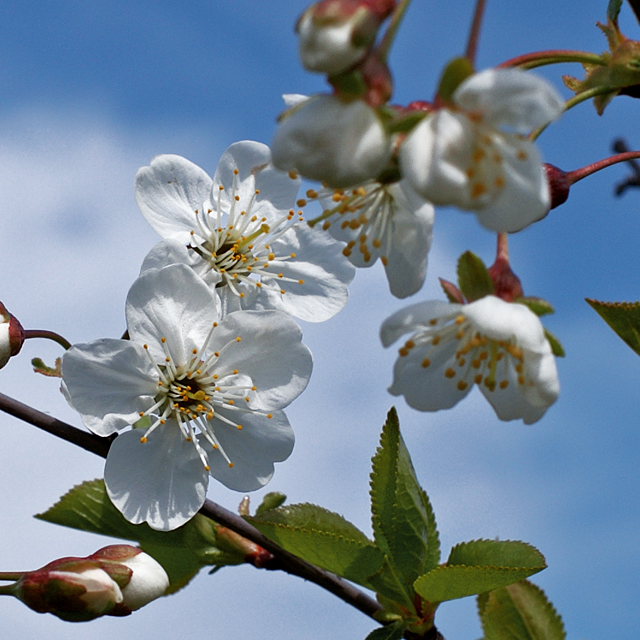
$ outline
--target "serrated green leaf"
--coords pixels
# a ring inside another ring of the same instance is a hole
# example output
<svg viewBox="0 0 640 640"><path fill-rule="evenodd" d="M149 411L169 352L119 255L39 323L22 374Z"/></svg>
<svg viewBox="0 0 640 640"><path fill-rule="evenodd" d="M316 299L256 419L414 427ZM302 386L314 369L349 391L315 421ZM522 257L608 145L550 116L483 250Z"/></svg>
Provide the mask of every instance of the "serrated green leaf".
<svg viewBox="0 0 640 640"><path fill-rule="evenodd" d="M402 639L405 628L403 621L397 621L393 623L376 629L367 636L365 640L400 640Z"/></svg>
<svg viewBox="0 0 640 640"><path fill-rule="evenodd" d="M414 586L417 593L426 600L432 603L436 603L475 595L510 585L538 572L544 568L479 567L459 565L443 565L422 576L415 581Z"/></svg>
<svg viewBox="0 0 640 640"><path fill-rule="evenodd" d="M565 357L565 351L562 345L555 335L545 328L544 331L545 336L550 345L552 353L557 357Z"/></svg>
<svg viewBox="0 0 640 640"><path fill-rule="evenodd" d="M372 460L371 486L372 522L376 544L386 553L390 562L407 585L411 585L417 577L437 566L440 558L439 541L434 514L427 496L418 483L409 453L402 438L395 409L391 409L381 435L380 446Z"/></svg>
<svg viewBox="0 0 640 640"><path fill-rule="evenodd" d="M395 568L390 562L388 557L384 555L384 559L380 570L368 577L368 583L378 596L382 604L396 610L398 605L405 609L414 610L415 604L413 587L402 579Z"/></svg>
<svg viewBox="0 0 640 640"><path fill-rule="evenodd" d="M518 298L514 302L522 304L526 306L534 313L539 316L541 316L554 313L554 307L547 301L541 298L527 296Z"/></svg>
<svg viewBox="0 0 640 640"><path fill-rule="evenodd" d="M608 19L612 21L615 24L617 24L618 18L621 8L622 4L622 0L610 0L608 6L607 11L607 15Z"/></svg>
<svg viewBox="0 0 640 640"><path fill-rule="evenodd" d="M541 589L525 580L504 588L480 595L478 599L478 609L486 640L565 640L566 636L562 620Z"/></svg>
<svg viewBox="0 0 640 640"><path fill-rule="evenodd" d="M354 582L370 588L367 578L379 570L384 560L384 555L361 531L341 516L316 505L301 504L288 506L265 512L255 517L244 517L248 521L265 535L288 551L322 568Z"/></svg>
<svg viewBox="0 0 640 640"><path fill-rule="evenodd" d="M215 523L207 518L198 514L191 520L180 528L167 532L155 531L146 524L134 525L128 522L113 505L107 495L103 479L85 482L73 488L54 505L45 512L34 517L48 522L81 530L137 542L143 550L158 560L169 574L172 592L187 583L201 567L210 565L240 564L244 559L221 550L216 546Z"/></svg>
<svg viewBox="0 0 640 640"><path fill-rule="evenodd" d="M443 103L451 103L454 92L462 82L474 73L473 64L465 57L459 57L451 60L446 66L440 79L437 95Z"/></svg>
<svg viewBox="0 0 640 640"><path fill-rule="evenodd" d="M286 495L278 492L268 492L264 497L261 503L256 510L256 516L266 511L278 508L286 501Z"/></svg>
<svg viewBox="0 0 640 640"><path fill-rule="evenodd" d="M453 547L446 566L463 565L470 567L535 568L539 571L546 566L545 558L536 548L529 544L519 541L510 541L488 540L484 539L461 543Z"/></svg>
<svg viewBox="0 0 640 640"><path fill-rule="evenodd" d="M457 267L458 285L468 302L472 302L486 296L494 294L494 285L487 268L483 261L477 256L468 250L460 256Z"/></svg>
<svg viewBox="0 0 640 640"><path fill-rule="evenodd" d="M625 302L602 302L590 299L585 299L623 341L635 352L640 356L640 302L631 303Z"/></svg>

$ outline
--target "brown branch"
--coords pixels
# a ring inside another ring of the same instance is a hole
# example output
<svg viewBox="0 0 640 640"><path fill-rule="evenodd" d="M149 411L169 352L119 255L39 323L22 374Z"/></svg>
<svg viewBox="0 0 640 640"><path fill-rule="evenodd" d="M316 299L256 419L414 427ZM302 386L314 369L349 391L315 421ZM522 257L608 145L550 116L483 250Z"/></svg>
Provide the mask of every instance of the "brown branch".
<svg viewBox="0 0 640 640"><path fill-rule="evenodd" d="M317 567L288 552L270 540L242 518L210 500L206 500L200 513L264 548L277 558L264 568L273 570L277 569L313 582L336 596L368 616L373 618L376 612L382 610L382 605L349 583L336 576ZM106 438L84 431L35 409L0 392L0 410L9 414L49 433L102 457L106 458L110 446L117 435Z"/></svg>

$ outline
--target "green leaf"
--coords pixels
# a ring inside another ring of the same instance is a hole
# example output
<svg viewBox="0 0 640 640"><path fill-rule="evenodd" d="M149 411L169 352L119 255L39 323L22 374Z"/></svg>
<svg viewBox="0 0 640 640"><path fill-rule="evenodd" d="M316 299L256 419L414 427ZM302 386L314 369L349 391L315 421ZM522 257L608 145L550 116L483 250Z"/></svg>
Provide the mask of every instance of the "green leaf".
<svg viewBox="0 0 640 640"><path fill-rule="evenodd" d="M525 580L504 588L480 595L478 599L478 608L486 640L565 640L566 636L562 620L541 589Z"/></svg>
<svg viewBox="0 0 640 640"><path fill-rule="evenodd" d="M103 479L86 482L73 488L47 511L34 517L48 522L90 532L137 542L143 550L158 560L168 573L171 584L170 590L174 591L183 586L204 566L238 564L243 562L243 557L219 549L216 545L216 523L198 514L182 527L169 532L155 531L146 524L134 525L128 522L113 505L107 495Z"/></svg>
<svg viewBox="0 0 640 640"><path fill-rule="evenodd" d="M464 298L461 291L452 283L441 278L438 279L444 292L447 298L450 303L464 304L465 302Z"/></svg>
<svg viewBox="0 0 640 640"><path fill-rule="evenodd" d="M406 583L398 573L396 569L390 562L388 557L384 555L384 560L380 570L368 578L368 583L373 590L378 594L381 603L395 610L399 604L404 609L414 610L415 606L414 597L414 593L412 585ZM390 601L385 604L385 600Z"/></svg>
<svg viewBox="0 0 640 640"><path fill-rule="evenodd" d="M407 585L411 585L417 577L437 566L440 558L439 541L434 514L427 495L419 485L410 457L400 433L396 410L391 408L381 435L380 446L372 460L371 486L372 520L375 542L389 558L390 562Z"/></svg>
<svg viewBox="0 0 640 640"><path fill-rule="evenodd" d="M534 313L539 316L541 316L554 313L554 309L552 305L544 299L535 297L526 296L518 298L514 302L522 304L526 306Z"/></svg>
<svg viewBox="0 0 640 640"><path fill-rule="evenodd" d="M544 330L545 336L550 345L553 354L557 357L565 357L565 352L563 347L560 342L555 335L545 328Z"/></svg>
<svg viewBox="0 0 640 640"><path fill-rule="evenodd" d="M459 287L468 302L472 302L486 296L494 293L494 285L487 268L481 259L469 250L460 256L457 267L458 281Z"/></svg>
<svg viewBox="0 0 640 640"><path fill-rule="evenodd" d="M618 18L621 8L622 4L622 0L610 0L608 6L607 11L607 15L608 19L615 24L617 24Z"/></svg>
<svg viewBox="0 0 640 640"><path fill-rule="evenodd" d="M521 568L536 568L538 571L546 567L545 558L535 547L520 541L476 540L468 542L461 543L453 547L446 566L459 565L465 565L471 567L498 567Z"/></svg>
<svg viewBox="0 0 640 640"><path fill-rule="evenodd" d="M402 639L405 628L404 622L400 620L388 625L376 629L367 636L365 640L400 640Z"/></svg>
<svg viewBox="0 0 640 640"><path fill-rule="evenodd" d="M437 94L440 99L445 103L451 103L453 94L460 84L475 72L472 63L465 57L459 57L451 60L445 68L441 77Z"/></svg>
<svg viewBox="0 0 640 640"><path fill-rule="evenodd" d="M282 493L276 492L268 492L263 498L262 502L256 510L256 515L269 510L275 509L281 506L286 500L286 495Z"/></svg>
<svg viewBox="0 0 640 640"><path fill-rule="evenodd" d="M591 299L585 299L605 321L627 344L633 351L640 355L640 302L631 303L625 302L602 302Z"/></svg>
<svg viewBox="0 0 640 640"><path fill-rule="evenodd" d="M543 569L545 567L531 568L484 567L457 565L443 565L418 578L414 584L416 592L422 597L433 604L478 594L504 587L519 581Z"/></svg>
<svg viewBox="0 0 640 640"><path fill-rule="evenodd" d="M384 560L384 555L359 529L339 515L313 504L299 504L268 511L254 517L244 517L248 521L265 535L285 549L309 562L359 584L371 588L367 579L379 570Z"/></svg>

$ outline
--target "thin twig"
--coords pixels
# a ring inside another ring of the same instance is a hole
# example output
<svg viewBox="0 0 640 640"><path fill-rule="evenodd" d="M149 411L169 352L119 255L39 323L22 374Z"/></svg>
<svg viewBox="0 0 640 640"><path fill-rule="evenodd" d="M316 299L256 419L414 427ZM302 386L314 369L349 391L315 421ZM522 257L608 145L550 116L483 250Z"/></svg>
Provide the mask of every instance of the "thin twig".
<svg viewBox="0 0 640 640"><path fill-rule="evenodd" d="M282 570L314 583L325 589L368 616L373 618L375 613L383 609L379 603L346 581L307 562L288 552L270 540L242 518L210 500L206 500L200 513L257 544L276 556L276 560L268 564L265 568ZM104 438L84 431L35 409L0 392L0 410L95 454L105 458L115 437Z"/></svg>
<svg viewBox="0 0 640 640"><path fill-rule="evenodd" d="M486 0L477 0L472 23L469 34L465 53L465 57L474 65L476 56L480 32L483 17L486 4Z"/></svg>

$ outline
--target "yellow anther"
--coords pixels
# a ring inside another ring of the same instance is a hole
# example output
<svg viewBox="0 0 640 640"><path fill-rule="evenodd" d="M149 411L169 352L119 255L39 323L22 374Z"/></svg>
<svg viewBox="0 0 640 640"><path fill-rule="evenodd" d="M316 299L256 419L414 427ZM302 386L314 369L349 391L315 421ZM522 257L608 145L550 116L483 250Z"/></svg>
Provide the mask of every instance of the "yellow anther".
<svg viewBox="0 0 640 640"><path fill-rule="evenodd" d="M458 390L463 391L467 389L468 385L468 383L467 382L463 380L459 380L457 384L457 386Z"/></svg>
<svg viewBox="0 0 640 640"><path fill-rule="evenodd" d="M462 324L465 320L465 319L464 315L458 315L455 319L455 323L459 325L460 324ZM430 321L434 324L434 320ZM438 321L436 320L435 320L436 323Z"/></svg>
<svg viewBox="0 0 640 640"><path fill-rule="evenodd" d="M410 339L405 342L405 346L407 349L411 349L415 347L415 342L411 339Z"/></svg>
<svg viewBox="0 0 640 640"><path fill-rule="evenodd" d="M237 195L234 197L235 201L239 201L240 199L241 198Z"/></svg>
<svg viewBox="0 0 640 640"><path fill-rule="evenodd" d="M409 350L404 347L401 347L398 351L398 352L401 357L405 357L409 354Z"/></svg>
<svg viewBox="0 0 640 640"><path fill-rule="evenodd" d="M283 296L285 293L286 293L284 289L281 289L280 292Z"/></svg>
<svg viewBox="0 0 640 640"><path fill-rule="evenodd" d="M239 424L237 426L236 424L236 428L239 430L242 430L243 428L243 426Z"/></svg>
<svg viewBox="0 0 640 640"><path fill-rule="evenodd" d="M295 202L298 207L302 207L306 206L307 202L305 199L299 199Z"/></svg>
<svg viewBox="0 0 640 640"><path fill-rule="evenodd" d="M233 372L234 375L238 374L239 370L238 372L238 369L234 369Z"/></svg>
<svg viewBox="0 0 640 640"><path fill-rule="evenodd" d="M147 438L143 436L143 437L140 438L140 442L141 444L145 444L148 440Z"/></svg>
<svg viewBox="0 0 640 640"><path fill-rule="evenodd" d="M460 329L456 334L456 338L459 340L463 338L465 335L465 331L464 329Z"/></svg>
<svg viewBox="0 0 640 640"><path fill-rule="evenodd" d="M205 465L204 467L205 471L209 472L210 470L210 469L209 465Z"/></svg>
<svg viewBox="0 0 640 640"><path fill-rule="evenodd" d="M482 382L482 378L483 378L482 374L476 374L475 378L474 376L474 381L476 384L480 384Z"/></svg>
<svg viewBox="0 0 640 640"><path fill-rule="evenodd" d="M144 415L144 412L139 412L139 416L142 417L144 417L145 413Z"/></svg>
<svg viewBox="0 0 640 640"><path fill-rule="evenodd" d="M450 368L448 368L445 372L445 377L450 378L454 378L456 374L454 369Z"/></svg>
<svg viewBox="0 0 640 640"><path fill-rule="evenodd" d="M527 157L527 153L523 150L519 150L517 154L517 158L522 161L526 160L528 156Z"/></svg>
<svg viewBox="0 0 640 640"><path fill-rule="evenodd" d="M518 384L523 385L525 384L525 378L523 375L519 375L518 378Z"/></svg>
<svg viewBox="0 0 640 640"><path fill-rule="evenodd" d="M441 339L440 335L435 335L432 340L432 344L436 347L439 343Z"/></svg>
<svg viewBox="0 0 640 640"><path fill-rule="evenodd" d="M237 337L236 338L236 342L240 342L241 341L241 337L239 336Z"/></svg>
<svg viewBox="0 0 640 640"><path fill-rule="evenodd" d="M288 175L292 180L296 180L298 176L297 172L293 171L289 171L288 174Z"/></svg>
<svg viewBox="0 0 640 640"><path fill-rule="evenodd" d="M475 183L474 183L471 189L471 196L472 198L476 198L487 192L487 189L484 183L479 182Z"/></svg>
<svg viewBox="0 0 640 640"><path fill-rule="evenodd" d="M424 368L426 368L430 366L431 362L429 358L426 358L422 361L421 366Z"/></svg>
<svg viewBox="0 0 640 640"><path fill-rule="evenodd" d="M233 468L234 466L235 465L231 462L228 463L229 468Z"/></svg>
<svg viewBox="0 0 640 640"><path fill-rule="evenodd" d="M331 224L329 220L325 220L322 226L322 229L326 231L327 230L330 228Z"/></svg>
<svg viewBox="0 0 640 640"><path fill-rule="evenodd" d="M429 320L429 324L433 326L437 324L438 320L436 318Z"/></svg>
<svg viewBox="0 0 640 640"><path fill-rule="evenodd" d="M381 261L385 267L388 265L388 258L386 256L382 256L380 257Z"/></svg>
<svg viewBox="0 0 640 640"><path fill-rule="evenodd" d="M273 414L267 414L266 418L267 417L269 419L271 419L273 416Z"/></svg>
<svg viewBox="0 0 640 640"><path fill-rule="evenodd" d="M304 284L304 280L302 279L301 278L298 282L298 284L302 285Z"/></svg>
<svg viewBox="0 0 640 640"><path fill-rule="evenodd" d="M372 243L375 248L380 248L382 244L381 240L377 238L373 239Z"/></svg>
<svg viewBox="0 0 640 640"><path fill-rule="evenodd" d="M163 337L162 336L161 341L163 344L166 343L166 339L167 338Z"/></svg>
<svg viewBox="0 0 640 640"><path fill-rule="evenodd" d="M508 387L509 383L509 381L507 380L502 380L499 384L500 389L505 389Z"/></svg>

